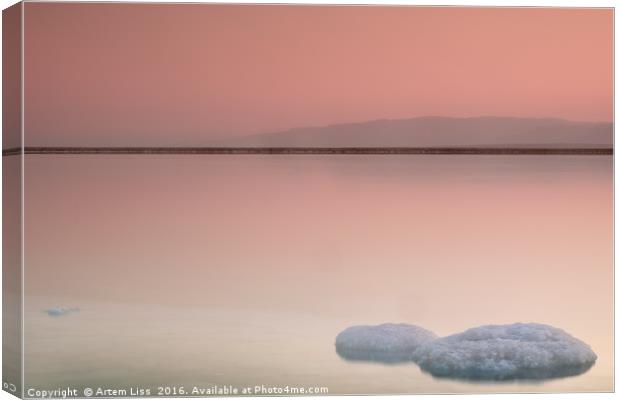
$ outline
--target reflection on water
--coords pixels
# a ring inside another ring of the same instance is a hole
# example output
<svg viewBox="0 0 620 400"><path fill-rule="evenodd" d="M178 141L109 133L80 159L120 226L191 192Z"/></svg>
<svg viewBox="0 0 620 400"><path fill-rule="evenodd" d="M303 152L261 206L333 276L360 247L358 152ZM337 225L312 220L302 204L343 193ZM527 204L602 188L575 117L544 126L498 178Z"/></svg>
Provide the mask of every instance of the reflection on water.
<svg viewBox="0 0 620 400"><path fill-rule="evenodd" d="M412 362L411 354L396 352L366 351L361 350L345 349L336 346L336 352L344 360L352 362L371 362L387 364L393 364L408 363Z"/></svg>
<svg viewBox="0 0 620 400"><path fill-rule="evenodd" d="M451 373L438 373L421 368L422 371L438 379L455 380L459 380L473 382L502 382L510 381L526 383L541 383L547 380L574 376L582 374L588 371L596 362L593 362L580 365L563 366L562 368L531 368L515 377L500 377L502 378L490 377L484 373L471 372L464 376ZM415 363L411 356L403 353L390 353L374 351L351 350L343 349L336 347L336 352L342 359L353 363L358 362L362 362L382 364L396 364Z"/></svg>
<svg viewBox="0 0 620 400"><path fill-rule="evenodd" d="M331 394L358 393L406 393L608 391L613 390L612 249L612 157L564 156L53 156L26 156L25 219L26 252L25 387L165 385L265 385L328 386ZM436 379L411 362L397 364L349 362L334 352L334 338L345 326L400 321L420 325L444 336L478 325L536 321L560 327L591 345L599 357L594 367L579 376L542 382L512 382L494 383ZM41 311L60 305L79 306L80 312L54 319Z"/></svg>
<svg viewBox="0 0 620 400"><path fill-rule="evenodd" d="M587 364L579 365L565 366L561 368L533 368L521 373L516 377L503 377L499 378L491 377L484 373L477 373L475 372L464 375L444 374L428 371L422 368L422 371L429 374L438 379L460 380L474 382L501 382L512 381L526 383L534 383L538 382L542 383L546 381L559 378L563 378L575 376L585 373L596 363L592 362Z"/></svg>

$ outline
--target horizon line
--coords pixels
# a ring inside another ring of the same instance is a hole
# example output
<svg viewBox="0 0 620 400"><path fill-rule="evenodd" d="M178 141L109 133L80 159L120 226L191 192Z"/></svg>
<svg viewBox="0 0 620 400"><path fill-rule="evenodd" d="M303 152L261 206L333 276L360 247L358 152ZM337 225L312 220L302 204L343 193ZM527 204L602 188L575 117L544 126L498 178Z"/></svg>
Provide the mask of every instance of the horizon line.
<svg viewBox="0 0 620 400"><path fill-rule="evenodd" d="M63 155L80 154L103 155L166 155L249 155L253 154L276 155L434 155L574 155L613 155L613 147L566 147L562 148L542 147L404 147L292 147L146 147L139 146L133 147L33 147L27 146L3 149L2 156L23 155Z"/></svg>

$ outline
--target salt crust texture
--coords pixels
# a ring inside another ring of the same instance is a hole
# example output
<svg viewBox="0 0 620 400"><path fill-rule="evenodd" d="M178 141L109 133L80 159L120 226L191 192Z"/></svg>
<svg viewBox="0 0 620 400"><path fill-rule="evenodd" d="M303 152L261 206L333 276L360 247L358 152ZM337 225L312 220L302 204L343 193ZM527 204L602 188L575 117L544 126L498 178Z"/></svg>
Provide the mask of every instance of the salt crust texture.
<svg viewBox="0 0 620 400"><path fill-rule="evenodd" d="M394 363L411 361L412 352L422 345L437 338L435 334L421 327L405 324L386 323L379 325L362 325L349 327L336 336L336 351L343 358L348 360L371 361Z"/></svg>
<svg viewBox="0 0 620 400"><path fill-rule="evenodd" d="M418 364L422 370L429 372L432 376L441 377L474 380L536 380L575 375L585 372L595 363L597 356L587 344L577 339L560 329L548 325L533 323L517 323L508 325L489 325L473 328L463 332L425 343L413 352L412 360Z"/></svg>

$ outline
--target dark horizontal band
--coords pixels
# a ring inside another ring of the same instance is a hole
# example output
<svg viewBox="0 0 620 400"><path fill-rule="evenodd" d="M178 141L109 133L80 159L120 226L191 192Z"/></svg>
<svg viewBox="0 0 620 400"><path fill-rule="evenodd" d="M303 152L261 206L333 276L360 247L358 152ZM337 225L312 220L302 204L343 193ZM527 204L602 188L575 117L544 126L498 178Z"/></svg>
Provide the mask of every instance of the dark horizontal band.
<svg viewBox="0 0 620 400"><path fill-rule="evenodd" d="M552 155L613 155L613 148L502 148L480 147L26 147L3 149L3 156L26 154L106 154L111 155L120 154L189 154L224 154L241 155L245 154L318 155L448 155Z"/></svg>

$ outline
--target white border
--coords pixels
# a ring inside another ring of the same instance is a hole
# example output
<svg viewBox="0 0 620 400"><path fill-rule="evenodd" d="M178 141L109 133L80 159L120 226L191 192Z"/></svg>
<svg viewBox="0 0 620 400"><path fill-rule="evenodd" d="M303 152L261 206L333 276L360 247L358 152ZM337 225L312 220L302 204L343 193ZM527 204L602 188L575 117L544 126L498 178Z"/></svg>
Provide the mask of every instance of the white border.
<svg viewBox="0 0 620 400"><path fill-rule="evenodd" d="M25 156L22 151L21 157L21 185L20 189L21 205L20 211L21 239L21 292L22 296L21 303L21 331L22 335L21 348L21 394L23 399L25 391L25 236L24 232L25 224L25 201ZM25 146L25 59L24 55L25 49L25 4L22 4L21 11L21 48L20 53L21 73L21 106L20 110L21 118L21 144L22 150Z"/></svg>

